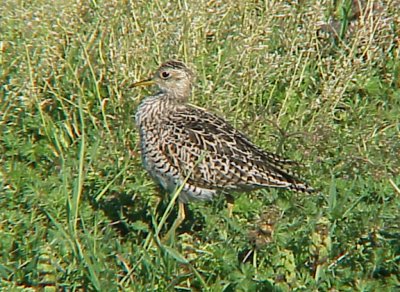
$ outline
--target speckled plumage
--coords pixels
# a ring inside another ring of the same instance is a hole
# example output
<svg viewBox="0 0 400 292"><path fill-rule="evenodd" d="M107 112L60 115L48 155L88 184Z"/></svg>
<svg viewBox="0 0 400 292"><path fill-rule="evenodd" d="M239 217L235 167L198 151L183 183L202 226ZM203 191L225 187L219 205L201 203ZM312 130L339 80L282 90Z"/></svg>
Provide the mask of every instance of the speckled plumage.
<svg viewBox="0 0 400 292"><path fill-rule="evenodd" d="M183 202L197 199L208 200L221 193L239 192L268 187L276 187L305 192L310 192L314 190L292 174L290 170L294 163L277 155L265 151L255 145L243 134L234 128L223 119L207 111L187 103L191 90L193 79L193 74L182 62L174 61L169 61L160 66L153 78L135 84L135 86L142 85L156 84L160 90L154 95L146 97L139 106L136 113L136 124L140 133L141 154L144 166L154 180L170 193L184 183L179 199Z"/></svg>

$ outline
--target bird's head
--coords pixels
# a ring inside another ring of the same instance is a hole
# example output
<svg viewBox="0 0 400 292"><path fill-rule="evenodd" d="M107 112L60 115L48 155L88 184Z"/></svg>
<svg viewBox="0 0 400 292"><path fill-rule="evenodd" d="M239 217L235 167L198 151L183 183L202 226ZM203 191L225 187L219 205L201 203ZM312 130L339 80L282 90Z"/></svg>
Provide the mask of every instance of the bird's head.
<svg viewBox="0 0 400 292"><path fill-rule="evenodd" d="M177 100L178 101L187 101L190 95L194 76L191 70L187 68L185 64L179 61L172 60L166 62L160 66L153 76L150 78L133 84L134 87L141 86L157 85L163 93L166 93L169 97Z"/></svg>

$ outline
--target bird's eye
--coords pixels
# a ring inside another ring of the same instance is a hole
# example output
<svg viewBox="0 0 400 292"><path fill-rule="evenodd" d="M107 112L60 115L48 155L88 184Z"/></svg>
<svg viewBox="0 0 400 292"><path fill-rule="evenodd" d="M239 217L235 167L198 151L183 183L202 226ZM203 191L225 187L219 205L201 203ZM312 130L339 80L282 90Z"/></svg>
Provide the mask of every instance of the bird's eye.
<svg viewBox="0 0 400 292"><path fill-rule="evenodd" d="M162 73L161 71L161 77L164 79L168 79L166 78L170 77L170 73L167 71L163 71Z"/></svg>

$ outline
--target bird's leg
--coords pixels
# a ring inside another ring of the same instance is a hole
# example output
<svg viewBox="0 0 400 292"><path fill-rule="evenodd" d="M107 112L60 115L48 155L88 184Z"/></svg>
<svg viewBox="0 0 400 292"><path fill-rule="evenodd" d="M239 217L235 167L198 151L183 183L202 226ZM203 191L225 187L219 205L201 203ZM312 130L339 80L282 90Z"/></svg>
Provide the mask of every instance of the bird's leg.
<svg viewBox="0 0 400 292"><path fill-rule="evenodd" d="M234 197L231 195L227 193L225 193L225 197L226 197L228 213L228 217L231 218L233 214L234 202Z"/></svg>
<svg viewBox="0 0 400 292"><path fill-rule="evenodd" d="M175 222L174 221L175 230L178 226L179 227L186 217L185 208L184 203L183 203L179 201L178 204L178 216Z"/></svg>
<svg viewBox="0 0 400 292"><path fill-rule="evenodd" d="M155 188L156 188L156 200L155 209L156 211L155 218L159 218L158 217L159 208L162 208L162 203L165 198L166 194L165 190L164 189L161 185L157 184Z"/></svg>
<svg viewBox="0 0 400 292"><path fill-rule="evenodd" d="M173 224L171 228L163 239L164 242L169 240L171 236L172 235L176 233L176 229L179 227L186 217L184 203L183 203L179 201L178 204L178 215Z"/></svg>

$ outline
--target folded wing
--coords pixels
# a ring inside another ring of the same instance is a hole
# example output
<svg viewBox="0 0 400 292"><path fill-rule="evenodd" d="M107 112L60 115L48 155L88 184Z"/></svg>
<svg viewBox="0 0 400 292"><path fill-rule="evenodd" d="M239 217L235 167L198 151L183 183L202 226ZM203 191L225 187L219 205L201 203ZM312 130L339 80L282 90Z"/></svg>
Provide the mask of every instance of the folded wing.
<svg viewBox="0 0 400 292"><path fill-rule="evenodd" d="M174 166L183 179L188 178L188 182L199 187L212 188L229 191L242 190L248 190L266 187L280 187L305 192L313 192L312 188L293 175L290 169L295 162L265 151L256 146L243 134L235 129L222 119L199 108L184 106L181 110L175 111L161 127L162 150L170 164Z"/></svg>

